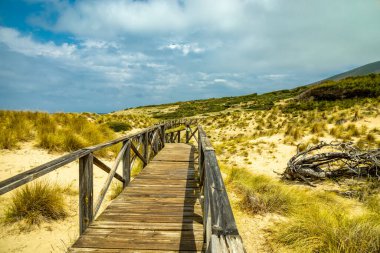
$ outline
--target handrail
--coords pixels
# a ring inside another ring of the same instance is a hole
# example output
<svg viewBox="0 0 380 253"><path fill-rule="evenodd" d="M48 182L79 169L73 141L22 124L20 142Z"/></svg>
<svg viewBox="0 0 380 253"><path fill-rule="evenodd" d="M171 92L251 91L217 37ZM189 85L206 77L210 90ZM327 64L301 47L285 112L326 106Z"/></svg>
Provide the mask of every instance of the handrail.
<svg viewBox="0 0 380 253"><path fill-rule="evenodd" d="M63 166L76 160L89 154L99 150L137 137L145 133L153 130L160 127L170 128L177 124L181 124L178 122L173 122L168 122L153 126L142 130L136 133L127 135L107 142L88 147L83 148L53 160L29 170L12 177L0 182L0 195L12 190L41 176Z"/></svg>
<svg viewBox="0 0 380 253"><path fill-rule="evenodd" d="M243 243L238 231L230 204L217 160L214 149L211 144L205 132L202 127L198 124L198 137L199 167L201 192L203 192L203 211L204 233L204 241L206 245L206 252L245 252Z"/></svg>

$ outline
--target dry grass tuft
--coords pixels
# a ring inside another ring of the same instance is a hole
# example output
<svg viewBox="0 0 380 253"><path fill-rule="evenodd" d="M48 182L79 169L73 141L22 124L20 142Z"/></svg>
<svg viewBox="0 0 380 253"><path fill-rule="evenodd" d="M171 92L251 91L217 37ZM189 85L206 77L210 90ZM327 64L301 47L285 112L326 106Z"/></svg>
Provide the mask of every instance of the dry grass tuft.
<svg viewBox="0 0 380 253"><path fill-rule="evenodd" d="M111 186L110 193L109 197L111 201L112 200L115 199L123 190L123 186L121 182L113 182Z"/></svg>
<svg viewBox="0 0 380 253"><path fill-rule="evenodd" d="M328 204L318 202L304 205L301 210L291 215L289 221L278 224L274 230L273 240L282 246L289 249L293 252L380 252L380 222L379 215L367 214L351 217L343 207L336 203Z"/></svg>
<svg viewBox="0 0 380 253"><path fill-rule="evenodd" d="M16 190L10 201L10 203L5 213L5 221L8 222L25 221L27 225L39 224L45 220L56 220L65 218L67 215L66 206L64 200L63 192L66 189L63 189L57 185L42 181L38 181L26 185L20 189Z"/></svg>
<svg viewBox="0 0 380 253"><path fill-rule="evenodd" d="M269 242L273 247L283 252L380 252L380 200L378 195L369 196L365 202L366 208L361 215L351 216L350 210L353 206L345 201L340 197L336 196L331 193L312 191L297 187L283 184L265 176L254 175L244 169L231 168L226 182L236 189L241 198L239 205L243 211L253 214L270 212L282 214L288 218L279 222L274 226L270 228L271 234Z"/></svg>

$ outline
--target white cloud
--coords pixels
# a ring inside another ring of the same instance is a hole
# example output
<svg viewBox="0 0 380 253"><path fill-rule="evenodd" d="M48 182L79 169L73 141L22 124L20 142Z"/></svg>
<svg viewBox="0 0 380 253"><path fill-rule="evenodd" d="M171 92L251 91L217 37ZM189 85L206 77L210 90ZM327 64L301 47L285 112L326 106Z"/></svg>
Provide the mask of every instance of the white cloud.
<svg viewBox="0 0 380 253"><path fill-rule="evenodd" d="M85 40L80 43L81 46L87 48L92 49L90 48L99 49L116 48L116 49L119 47L116 42L109 42L101 40L97 40L89 39L87 40Z"/></svg>
<svg viewBox="0 0 380 253"><path fill-rule="evenodd" d="M218 78L213 80L215 81L213 82L218 83L225 83L228 81L225 79Z"/></svg>
<svg viewBox="0 0 380 253"><path fill-rule="evenodd" d="M22 36L17 30L10 28L0 26L0 41L6 45L12 50L26 55L33 56L46 56L55 58L64 57L70 57L77 51L77 46L65 43L59 46L54 43L55 42L50 41L46 43L40 43L35 41L29 36Z"/></svg>
<svg viewBox="0 0 380 253"><path fill-rule="evenodd" d="M331 1L327 0L313 1L296 0L289 3L278 0L188 0L179 1L167 0L136 1L130 0L100 1L88 1L78 0L73 3L56 5L58 15L57 22L49 25L51 30L68 32L80 37L112 41L121 39L133 40L136 36L152 43L159 41L154 47L161 49L157 44L162 44L162 41L197 41L202 45L207 45L207 51L216 51L207 58L218 68L223 71L250 71L254 69L262 74L268 71L269 66L276 72L285 72L292 69L301 68L311 71L323 71L344 66L349 63L364 64L378 59L380 40L377 25L380 21L380 5L378 0L361 1L349 0L341 0ZM166 47L167 49L178 50L184 55L203 52L205 48L190 44L175 43Z"/></svg>
<svg viewBox="0 0 380 253"><path fill-rule="evenodd" d="M176 50L181 51L184 56L188 55L190 53L201 53L205 51L205 49L200 47L199 47L197 43L186 44L182 44L172 43L172 44L165 46L159 48L161 49L165 49Z"/></svg>
<svg viewBox="0 0 380 253"><path fill-rule="evenodd" d="M73 69L84 72L92 72L108 81L104 84L114 87L123 87L123 83L132 79L141 66L149 64L148 66L163 69L164 64L157 64L149 57L143 53L139 52L130 52L116 43L99 40L83 40L76 44L63 43L62 45L58 45L50 41L45 43L36 41L31 36L22 34L18 31L14 29L0 26L0 43L4 44L12 51L28 56L35 57L37 56L56 61L61 67L69 69Z"/></svg>
<svg viewBox="0 0 380 253"><path fill-rule="evenodd" d="M260 75L259 77L260 79L273 80L282 80L290 76L287 74L268 74L266 75Z"/></svg>
<svg viewBox="0 0 380 253"><path fill-rule="evenodd" d="M247 0L204 0L179 1L167 0L136 1L130 0L115 0L113 1L76 1L72 4L54 3L50 4L59 12L57 22L53 24L49 24L44 20L37 17L33 17L33 22L50 28L56 31L61 31L70 32L77 35L98 38L116 38L124 33L147 34L164 34L181 33L185 34L189 31L197 31L205 29L221 32L240 30L243 25L248 25L250 13L247 6L258 5L269 5L257 1Z"/></svg>

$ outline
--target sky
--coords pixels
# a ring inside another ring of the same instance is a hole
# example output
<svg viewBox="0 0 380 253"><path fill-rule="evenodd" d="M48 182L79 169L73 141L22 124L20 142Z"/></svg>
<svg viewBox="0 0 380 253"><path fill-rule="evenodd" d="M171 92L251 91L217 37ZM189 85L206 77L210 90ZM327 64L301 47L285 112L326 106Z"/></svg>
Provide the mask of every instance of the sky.
<svg viewBox="0 0 380 253"><path fill-rule="evenodd" d="M287 89L314 82L368 63L380 60L380 0L159 0L76 0L0 0L0 109L25 110L38 110L52 112L96 112L103 113L137 106L207 98L262 93L282 89Z"/></svg>

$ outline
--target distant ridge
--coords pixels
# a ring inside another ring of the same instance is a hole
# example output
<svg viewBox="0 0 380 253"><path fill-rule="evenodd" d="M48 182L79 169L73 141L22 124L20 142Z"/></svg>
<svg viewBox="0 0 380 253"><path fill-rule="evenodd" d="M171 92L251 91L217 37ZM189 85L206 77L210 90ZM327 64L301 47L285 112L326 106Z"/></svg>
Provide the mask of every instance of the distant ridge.
<svg viewBox="0 0 380 253"><path fill-rule="evenodd" d="M380 73L380 61L375 61L377 62L370 63L353 69L330 77L323 80L317 82L312 84L317 84L322 82L325 81L330 80L337 81L348 77L361 76L368 75L372 73L376 73L374 74Z"/></svg>

